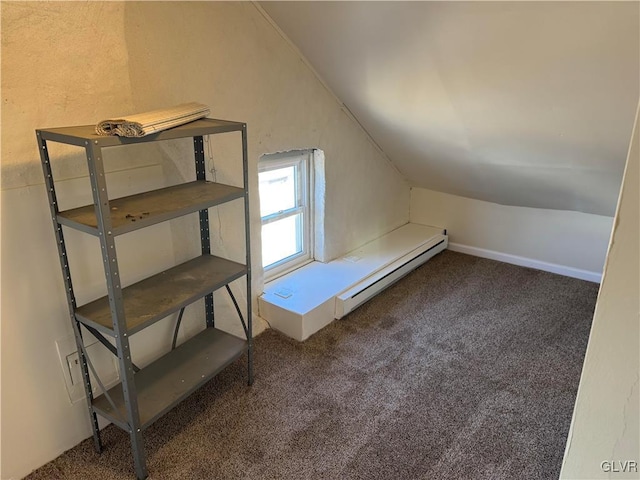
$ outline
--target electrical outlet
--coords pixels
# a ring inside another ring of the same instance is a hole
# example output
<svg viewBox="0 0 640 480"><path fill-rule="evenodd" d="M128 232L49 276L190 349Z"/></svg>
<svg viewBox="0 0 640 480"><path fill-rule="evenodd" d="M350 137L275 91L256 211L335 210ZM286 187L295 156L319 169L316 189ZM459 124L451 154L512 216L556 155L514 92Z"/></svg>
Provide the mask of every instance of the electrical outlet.
<svg viewBox="0 0 640 480"><path fill-rule="evenodd" d="M71 403L74 403L85 398L85 392L80 357L76 347L75 339L73 335L57 340L56 343L66 388ZM117 360L115 356L100 343L94 340L91 344L85 345L85 349L95 370L104 386L108 389L119 381L119 374ZM98 383L90 369L90 380L92 387L93 394L98 397L102 392Z"/></svg>
<svg viewBox="0 0 640 480"><path fill-rule="evenodd" d="M72 386L75 386L82 383L82 372L80 367L80 363L78 351L66 356L67 365L69 372L70 381Z"/></svg>

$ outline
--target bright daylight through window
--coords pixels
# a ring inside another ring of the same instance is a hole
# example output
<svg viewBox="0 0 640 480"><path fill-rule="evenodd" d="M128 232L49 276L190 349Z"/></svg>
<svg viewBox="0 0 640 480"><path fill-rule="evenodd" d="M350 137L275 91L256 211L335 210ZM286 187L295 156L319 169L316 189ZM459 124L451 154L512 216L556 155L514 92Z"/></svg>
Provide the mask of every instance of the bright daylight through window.
<svg viewBox="0 0 640 480"><path fill-rule="evenodd" d="M297 267L311 259L311 250L310 185L310 165L311 151L298 151L263 156L259 163L259 189L262 226L262 257L267 279Z"/></svg>

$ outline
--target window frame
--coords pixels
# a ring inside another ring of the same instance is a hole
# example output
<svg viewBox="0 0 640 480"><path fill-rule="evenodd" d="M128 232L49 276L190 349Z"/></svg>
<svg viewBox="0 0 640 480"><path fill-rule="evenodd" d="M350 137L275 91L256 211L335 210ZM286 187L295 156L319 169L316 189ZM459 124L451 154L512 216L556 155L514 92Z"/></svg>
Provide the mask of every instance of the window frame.
<svg viewBox="0 0 640 480"><path fill-rule="evenodd" d="M258 163L258 184L260 180L260 173L286 168L292 166L296 166L296 205L292 208L261 217L261 228L270 223L300 214L302 219L302 226L299 232L302 250L297 253L277 261L267 266L263 266L265 282L270 281L291 271L301 267L313 261L314 244L313 191L312 193L314 171L312 163L313 155L313 150L296 150L294 151L262 155Z"/></svg>

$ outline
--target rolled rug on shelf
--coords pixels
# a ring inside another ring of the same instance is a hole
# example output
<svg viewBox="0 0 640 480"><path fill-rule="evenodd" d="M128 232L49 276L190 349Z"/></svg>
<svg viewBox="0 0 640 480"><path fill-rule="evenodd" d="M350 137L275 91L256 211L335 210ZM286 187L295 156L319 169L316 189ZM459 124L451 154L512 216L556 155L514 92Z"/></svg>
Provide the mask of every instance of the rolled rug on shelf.
<svg viewBox="0 0 640 480"><path fill-rule="evenodd" d="M96 133L103 136L112 135L127 137L142 137L154 133L181 125L207 116L210 112L209 107L203 104L192 102L164 109L157 110L128 116L120 119L109 119L99 122L96 126Z"/></svg>

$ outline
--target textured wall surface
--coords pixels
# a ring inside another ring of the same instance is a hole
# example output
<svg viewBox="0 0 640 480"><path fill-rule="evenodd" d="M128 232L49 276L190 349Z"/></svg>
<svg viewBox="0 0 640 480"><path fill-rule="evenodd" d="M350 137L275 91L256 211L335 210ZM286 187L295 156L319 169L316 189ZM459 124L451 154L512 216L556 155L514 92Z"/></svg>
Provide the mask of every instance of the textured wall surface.
<svg viewBox="0 0 640 480"><path fill-rule="evenodd" d="M91 434L85 405L81 402L70 404L55 341L72 334L34 130L38 128L92 123L114 110L133 109L123 24L124 7L117 3L2 3L2 164L2 305L2 372L2 444L1 475L2 479L19 478ZM90 285L87 272L99 273L84 260L96 254L96 243L71 233L67 239L75 248L70 260L79 278L75 282L80 294L100 296L99 276ZM87 171L80 148L52 147L54 177L65 182L84 181ZM147 158L126 156L109 161L108 171L128 169L133 172L153 163ZM141 258L136 260L142 271L149 268ZM96 55L95 50L109 46L105 55ZM159 182L157 168L150 169Z"/></svg>
<svg viewBox="0 0 640 480"><path fill-rule="evenodd" d="M156 3L134 2L125 6L125 31L130 58L130 76L134 97L140 110L165 102L171 104L194 99L210 105L212 116L248 122L250 168L253 192L257 192L257 161L262 154L300 148L321 148L325 156L326 201L325 210L325 257L330 260L408 221L408 188L400 175L318 80L296 53L251 3L193 2L186 9L183 3ZM230 141L213 148L213 161L219 176L233 181L239 173L230 159L233 149ZM258 215L253 215L252 232L259 233ZM258 196L254 193L251 206L254 213L258 211ZM253 254L258 259L260 243L255 241Z"/></svg>
<svg viewBox="0 0 640 480"><path fill-rule="evenodd" d="M210 105L213 117L248 122L253 236L254 301L262 290L256 165L260 154L296 148L319 148L325 151L327 198L326 251L335 257L407 221L409 192L407 184L255 5L248 3L188 2L159 3L89 2L2 2L2 463L2 479L19 478L90 435L85 404L69 402L55 341L72 334L45 192L34 129L96 122L103 119L194 100ZM180 182L192 176L193 161L188 140L132 149L116 149L105 156L110 194L118 196ZM130 283L198 253L194 218L187 218L118 237L123 279ZM104 294L98 243L91 237L68 233L72 270L80 303ZM83 153L79 148L51 147L54 175L68 192L60 200L68 206L86 203L87 173ZM242 219L238 204L210 212L214 248L226 255L242 258ZM241 172L237 159L239 140L231 135L211 140L210 170L215 167L218 181L240 182ZM144 365L170 347L173 318L168 318L132 338L135 360ZM217 297L220 325L238 332L227 301ZM181 339L203 326L195 307L186 313ZM257 317L255 331L265 327Z"/></svg>

